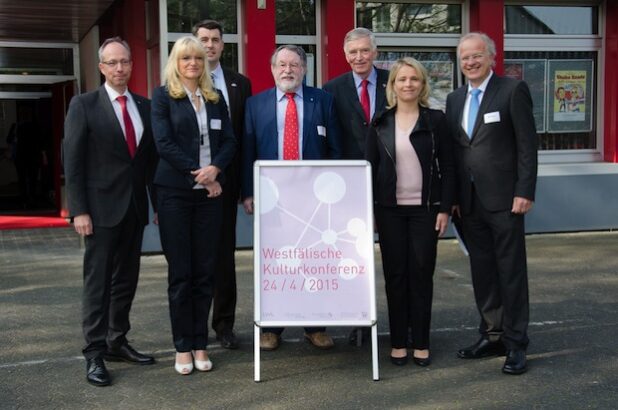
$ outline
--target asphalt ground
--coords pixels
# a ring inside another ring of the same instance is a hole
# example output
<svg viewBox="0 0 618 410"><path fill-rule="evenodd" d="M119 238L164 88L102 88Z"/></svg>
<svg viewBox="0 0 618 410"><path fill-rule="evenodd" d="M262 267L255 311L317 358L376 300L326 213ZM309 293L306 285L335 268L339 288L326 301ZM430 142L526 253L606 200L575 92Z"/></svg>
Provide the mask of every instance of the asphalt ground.
<svg viewBox="0 0 618 410"><path fill-rule="evenodd" d="M347 344L348 328L328 328L337 345L331 351L320 351L303 341L301 328L287 328L278 351L262 353L262 382L253 382L253 300L252 251L237 251L239 298L236 331L242 345L236 352L220 348L211 333L210 355L215 366L212 372L180 376L173 371L173 353L166 293L166 263L162 255L143 256L140 281L132 312L132 329L128 336L134 348L155 355L157 363L151 366L108 363L114 384L105 388L90 386L85 379L85 362L81 356L82 338L80 323L81 267L83 254L78 238L70 229L0 231L0 409L385 409L395 408L438 409L618 409L618 232L536 235L527 237L531 309L529 371L521 377L501 374L502 358L463 360L456 357L456 349L476 342L478 317L474 304L467 260L453 239L440 240L436 273L432 330L432 365L425 369L412 364L398 368L389 362L388 322L379 252L375 251L378 312L380 381L372 381L370 345L359 348Z"/></svg>

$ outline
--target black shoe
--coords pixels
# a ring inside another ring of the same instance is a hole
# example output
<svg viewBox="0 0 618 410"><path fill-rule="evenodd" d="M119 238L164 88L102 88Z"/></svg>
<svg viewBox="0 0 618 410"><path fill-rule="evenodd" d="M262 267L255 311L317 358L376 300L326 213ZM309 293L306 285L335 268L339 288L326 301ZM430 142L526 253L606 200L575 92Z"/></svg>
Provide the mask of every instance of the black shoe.
<svg viewBox="0 0 618 410"><path fill-rule="evenodd" d="M351 333L349 334L348 341L350 345L356 346L360 346L366 341L370 340L370 327L357 327L352 329ZM360 340L358 337L358 332L360 329Z"/></svg>
<svg viewBox="0 0 618 410"><path fill-rule="evenodd" d="M422 358L414 357L413 355L413 362L417 365L423 367L429 366L431 363L431 357L430 355L426 358Z"/></svg>
<svg viewBox="0 0 618 410"><path fill-rule="evenodd" d="M237 339L233 331L229 330L231 331L227 331L223 332L217 334L216 339L216 340L220 341L221 347L225 348L226 349L238 349L239 345L238 344Z"/></svg>
<svg viewBox="0 0 618 410"><path fill-rule="evenodd" d="M150 365L155 363L154 357L142 354L138 352L134 349L127 343L126 343L118 347L112 348L108 348L104 355L105 360L114 362L123 361L128 362L133 364L146 365Z"/></svg>
<svg viewBox="0 0 618 410"><path fill-rule="evenodd" d="M506 351L504 346L501 341L492 342L482 336L474 345L461 349L457 352L458 358L469 359L474 359L491 356L500 356L504 355Z"/></svg>
<svg viewBox="0 0 618 410"><path fill-rule="evenodd" d="M398 366L402 366L407 364L408 360L408 355L401 357L396 357L390 356L391 363Z"/></svg>
<svg viewBox="0 0 618 410"><path fill-rule="evenodd" d="M101 357L86 359L87 369L87 381L91 384L97 386L106 386L111 384L111 379L109 374Z"/></svg>
<svg viewBox="0 0 618 410"><path fill-rule="evenodd" d="M522 349L517 350L509 350L502 370L503 373L516 375L521 374L527 371L526 351Z"/></svg>

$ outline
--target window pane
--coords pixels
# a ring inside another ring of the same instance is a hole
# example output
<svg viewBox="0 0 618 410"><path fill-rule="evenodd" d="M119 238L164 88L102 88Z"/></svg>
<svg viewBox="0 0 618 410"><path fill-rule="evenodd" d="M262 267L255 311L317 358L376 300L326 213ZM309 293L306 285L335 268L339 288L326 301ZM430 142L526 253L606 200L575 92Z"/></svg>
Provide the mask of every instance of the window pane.
<svg viewBox="0 0 618 410"><path fill-rule="evenodd" d="M235 43L225 43L224 49L220 59L220 64L224 67L238 72L238 45ZM175 43L171 42L168 45L168 56L170 54L174 44Z"/></svg>
<svg viewBox="0 0 618 410"><path fill-rule="evenodd" d="M506 34L539 34L572 35L598 34L598 11L597 7L576 7L554 6L505 6Z"/></svg>
<svg viewBox="0 0 618 410"><path fill-rule="evenodd" d="M0 74L37 75L73 75L73 49L33 48L0 47Z"/></svg>
<svg viewBox="0 0 618 410"><path fill-rule="evenodd" d="M190 33L194 24L204 19L213 19L221 23L225 34L232 34L237 33L237 14L236 1L228 0L167 0L168 26L168 31L176 33Z"/></svg>
<svg viewBox="0 0 618 410"><path fill-rule="evenodd" d="M315 4L315 0L275 0L276 14L276 35L316 35Z"/></svg>
<svg viewBox="0 0 618 410"><path fill-rule="evenodd" d="M428 74L429 84L431 88L431 92L429 100L430 106L437 109L445 110L446 104L446 98L449 93L454 90L456 66L456 52L448 52L394 51L387 51L381 50L374 64L380 68L389 69L397 59L408 56L416 59L422 63L427 70Z"/></svg>
<svg viewBox="0 0 618 410"><path fill-rule="evenodd" d="M377 33L461 33L461 6L457 4L429 4L407 3L363 2L356 2L357 26L367 28Z"/></svg>
<svg viewBox="0 0 618 410"><path fill-rule="evenodd" d="M523 51L521 52L505 52L505 74L528 82L533 100L535 120L539 137L539 150L550 150L596 149L596 107L594 103L596 96L597 85L595 72L597 53L580 51L576 52L540 52Z"/></svg>

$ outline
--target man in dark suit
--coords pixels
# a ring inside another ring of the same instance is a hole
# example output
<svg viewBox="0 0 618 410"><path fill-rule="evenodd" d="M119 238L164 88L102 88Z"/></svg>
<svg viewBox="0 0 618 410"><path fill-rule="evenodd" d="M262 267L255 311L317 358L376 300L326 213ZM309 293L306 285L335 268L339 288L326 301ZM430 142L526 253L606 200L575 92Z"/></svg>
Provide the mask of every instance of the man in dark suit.
<svg viewBox="0 0 618 410"><path fill-rule="evenodd" d="M237 208L239 200L240 188L240 148L232 161L225 171L226 187L222 195L223 217L216 272L213 308L212 327L222 347L229 349L238 349L238 342L233 331L237 296L235 261ZM194 26L193 33L200 41L206 50L210 71L213 78L215 87L221 91L228 107L236 139L240 141L243 134L244 116L244 110L246 99L251 96L251 85L249 79L236 72L221 66L220 59L224 48L222 28L221 24L213 20L204 20Z"/></svg>
<svg viewBox="0 0 618 410"><path fill-rule="evenodd" d="M537 172L537 138L529 89L525 82L498 76L492 70L496 53L494 42L483 33L469 33L461 38L457 49L462 71L469 82L447 96L446 114L455 140L455 151L459 183L459 209L470 257L472 279L477 307L481 316L479 342L457 351L460 358L476 358L503 354L506 347L507 357L502 370L506 374L520 374L526 371L527 330L529 318L528 286L525 241L524 216L533 206Z"/></svg>
<svg viewBox="0 0 618 410"><path fill-rule="evenodd" d="M65 123L64 154L64 166L69 210L76 230L85 240L83 301L82 306L83 331L86 343L83 353L87 361L87 381L93 385L102 386L110 384L111 380L103 360L128 362L138 364L153 364L154 358L137 352L127 342L126 335L130 328L129 315L138 280L143 230L148 221L148 205L147 186L151 183L157 162L157 156L151 132L149 100L128 91L127 85L131 75L132 64L129 46L121 38L106 39L99 50L99 69L106 79L105 84L95 91L74 97L70 104Z"/></svg>
<svg viewBox="0 0 618 410"><path fill-rule="evenodd" d="M378 53L374 34L366 28L355 28L347 33L344 39L343 49L351 70L331 80L324 85L323 89L335 96L335 111L341 130L347 130L343 135L342 146L342 155L344 159L364 159L365 141L371 120L384 111L386 104L385 92L389 71L374 67L373 63ZM367 104L363 96L366 89Z"/></svg>
<svg viewBox="0 0 618 410"><path fill-rule="evenodd" d="M378 52L374 34L366 28L355 28L347 33L344 39L343 49L351 70L329 81L322 88L335 96L335 111L341 129L346 131L343 135L343 159L364 159L366 140L371 120L385 110L386 104L386 87L389 75L389 71L377 68L373 64ZM370 328L354 328L348 337L350 345L360 345L364 340L369 340Z"/></svg>
<svg viewBox="0 0 618 410"><path fill-rule="evenodd" d="M334 115L333 96L319 89L302 85L307 66L307 59L304 51L300 46L286 45L278 47L271 57L271 69L276 86L260 93L248 99L245 116L245 130L242 143L242 183L241 190L245 211L249 214L253 214L253 162L258 159L271 160L340 159L341 155L338 126ZM325 332L325 328L305 328L305 337L316 347L327 349L334 345L332 338ZM283 328L265 328L261 334L260 347L265 350L275 350L279 345Z"/></svg>

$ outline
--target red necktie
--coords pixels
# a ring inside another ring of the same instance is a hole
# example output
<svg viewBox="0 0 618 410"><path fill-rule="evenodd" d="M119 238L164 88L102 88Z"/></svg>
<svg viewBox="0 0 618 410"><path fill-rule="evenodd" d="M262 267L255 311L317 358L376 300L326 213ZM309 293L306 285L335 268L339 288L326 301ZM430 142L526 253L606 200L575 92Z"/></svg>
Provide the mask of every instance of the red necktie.
<svg viewBox="0 0 618 410"><path fill-rule="evenodd" d="M131 158L133 158L135 154L137 145L136 140L136 136L133 124L126 105L127 100L127 96L120 96L116 98L120 104L122 112L123 121L125 126L125 133L126 141Z"/></svg>
<svg viewBox="0 0 618 410"><path fill-rule="evenodd" d="M365 79L361 81L361 92L360 99L361 105L365 114L365 116L367 123L369 123L371 119L370 114L370 102L368 90L368 81L369 80Z"/></svg>
<svg viewBox="0 0 618 410"><path fill-rule="evenodd" d="M286 97L288 98L288 102L285 115L283 147L283 160L299 160L299 128L296 103L294 99L295 93L286 93Z"/></svg>

